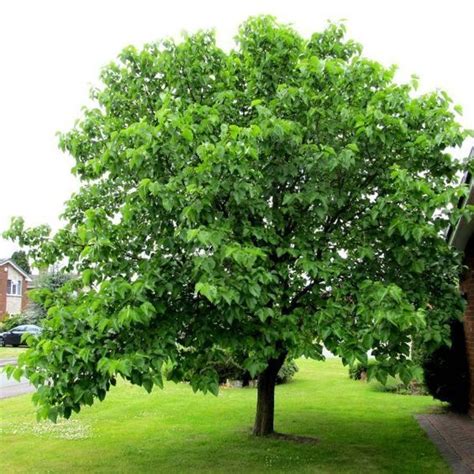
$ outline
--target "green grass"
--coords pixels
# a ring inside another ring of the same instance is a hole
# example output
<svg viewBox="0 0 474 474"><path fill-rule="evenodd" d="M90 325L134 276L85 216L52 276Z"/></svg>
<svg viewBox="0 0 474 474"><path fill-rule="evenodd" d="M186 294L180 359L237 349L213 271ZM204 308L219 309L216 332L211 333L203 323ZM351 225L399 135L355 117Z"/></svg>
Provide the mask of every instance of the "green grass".
<svg viewBox="0 0 474 474"><path fill-rule="evenodd" d="M13 347L0 347L0 361L6 359L8 359L17 358L20 353L25 351L26 349L27 348Z"/></svg>
<svg viewBox="0 0 474 474"><path fill-rule="evenodd" d="M86 409L72 420L54 425L47 422L36 425L29 395L0 401L0 451L2 473L43 472L94 473L172 473L287 472L310 473L446 473L449 469L414 419L413 414L440 408L430 397L396 395L378 390L376 385L351 380L338 360L333 359L323 363L304 360L298 361L300 371L292 383L277 388L276 430L280 432L317 437L320 441L314 445L275 439L257 439L249 435L255 408L256 389L222 389L218 398L211 395L194 394L186 384L168 384L164 391L156 390L149 395L141 388L122 383L109 394L105 401Z"/></svg>

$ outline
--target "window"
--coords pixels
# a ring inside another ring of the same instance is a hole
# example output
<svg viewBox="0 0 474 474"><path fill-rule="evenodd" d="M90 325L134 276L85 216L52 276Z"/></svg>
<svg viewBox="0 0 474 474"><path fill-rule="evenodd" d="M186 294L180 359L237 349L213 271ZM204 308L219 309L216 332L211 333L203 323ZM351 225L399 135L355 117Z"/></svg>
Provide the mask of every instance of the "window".
<svg viewBox="0 0 474 474"><path fill-rule="evenodd" d="M21 291L21 280L7 280L7 295L20 296L21 296L22 292Z"/></svg>

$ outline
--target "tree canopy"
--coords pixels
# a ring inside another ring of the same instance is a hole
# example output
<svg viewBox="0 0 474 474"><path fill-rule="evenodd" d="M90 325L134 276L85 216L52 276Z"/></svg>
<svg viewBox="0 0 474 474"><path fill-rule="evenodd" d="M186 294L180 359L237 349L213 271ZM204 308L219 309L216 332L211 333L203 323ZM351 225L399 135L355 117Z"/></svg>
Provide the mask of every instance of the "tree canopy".
<svg viewBox="0 0 474 474"><path fill-rule="evenodd" d="M213 32L198 32L178 42L167 40L137 48L129 47L101 72L101 86L92 90L93 107L86 108L74 129L62 135L59 145L75 159L73 171L83 184L65 205L63 228L51 236L46 226L26 230L22 219L15 219L7 235L20 241L42 265L66 261L66 271L81 275L44 299L49 310L43 335L20 360L16 375L25 374L39 389L34 396L41 416L66 416L103 397L120 376L149 390L155 385L162 386L162 364L172 364L169 376L173 381L189 380L193 389L218 394L218 382L212 363L230 352L260 381L255 434L267 434L273 430L273 378L286 357L323 359L323 345L347 363L366 360L369 349L378 361L371 374L381 380L396 372L405 380L411 379L410 342L417 338L434 347L449 337L447 318L460 311L461 305L456 279L460 261L443 237L451 210L466 190L457 185L462 164L444 150L461 144L467 133L458 125L450 98L442 91L416 95L416 78L406 85L394 82L395 70L363 57L361 45L346 39L344 25L331 25L307 39L271 17L251 18L239 28L235 48L227 52L217 46Z"/></svg>

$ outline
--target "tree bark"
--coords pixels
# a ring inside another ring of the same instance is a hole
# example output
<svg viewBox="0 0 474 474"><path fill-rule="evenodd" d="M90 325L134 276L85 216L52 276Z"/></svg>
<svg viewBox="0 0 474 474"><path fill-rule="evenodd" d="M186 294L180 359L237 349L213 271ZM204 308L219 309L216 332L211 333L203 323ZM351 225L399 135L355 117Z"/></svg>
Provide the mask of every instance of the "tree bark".
<svg viewBox="0 0 474 474"><path fill-rule="evenodd" d="M258 385L257 389L258 393L257 398L257 405L255 422L253 430L253 434L257 436L264 436L272 434L274 431L274 399L276 380L277 375L285 360L287 354L283 354L276 359L270 359L267 368L258 376Z"/></svg>

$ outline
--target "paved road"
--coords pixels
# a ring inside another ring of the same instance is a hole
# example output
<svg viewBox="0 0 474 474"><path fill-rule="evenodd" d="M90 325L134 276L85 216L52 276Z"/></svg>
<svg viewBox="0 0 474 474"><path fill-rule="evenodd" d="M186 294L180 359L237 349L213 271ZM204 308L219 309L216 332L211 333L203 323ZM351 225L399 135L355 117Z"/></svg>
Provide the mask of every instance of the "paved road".
<svg viewBox="0 0 474 474"><path fill-rule="evenodd" d="M6 365L11 365L16 363L16 358L9 359L4 359L0 360L0 399L8 398L32 392L36 389L28 381L27 379L23 379L19 382L13 379L8 379L4 372L2 368ZM333 357L335 356L324 348L323 353L326 357Z"/></svg>
<svg viewBox="0 0 474 474"><path fill-rule="evenodd" d="M4 359L0 361L0 399L2 399L33 392L35 388L25 379L21 379L19 383L13 379L8 379L2 368L6 365L16 364L16 359Z"/></svg>
<svg viewBox="0 0 474 474"><path fill-rule="evenodd" d="M0 367L3 367L7 365L11 365L16 363L17 359L15 358L7 358L5 359L0 359Z"/></svg>

